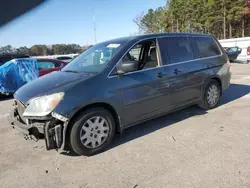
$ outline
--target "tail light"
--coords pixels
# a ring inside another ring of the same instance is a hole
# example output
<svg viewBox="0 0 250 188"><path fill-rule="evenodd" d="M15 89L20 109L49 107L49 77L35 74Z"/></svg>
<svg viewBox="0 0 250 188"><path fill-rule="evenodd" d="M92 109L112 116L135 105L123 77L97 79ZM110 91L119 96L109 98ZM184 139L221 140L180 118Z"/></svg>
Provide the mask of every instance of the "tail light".
<svg viewBox="0 0 250 188"><path fill-rule="evenodd" d="M226 60L226 64L228 68L229 70L231 65L230 62L230 61L227 55Z"/></svg>
<svg viewBox="0 0 250 188"><path fill-rule="evenodd" d="M250 55L250 46L248 46L247 51L247 55Z"/></svg>

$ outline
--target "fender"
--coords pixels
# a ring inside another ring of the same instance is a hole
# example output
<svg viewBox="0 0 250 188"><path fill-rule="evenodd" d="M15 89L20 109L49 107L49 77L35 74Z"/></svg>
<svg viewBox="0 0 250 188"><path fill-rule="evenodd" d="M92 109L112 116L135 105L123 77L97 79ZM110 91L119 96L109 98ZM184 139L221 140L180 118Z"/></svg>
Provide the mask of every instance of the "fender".
<svg viewBox="0 0 250 188"><path fill-rule="evenodd" d="M112 115L113 115L115 120L116 132L120 133L120 134L122 133L124 129L123 122L119 114L115 108L111 105L107 103L91 103L93 104L89 104L77 110L70 119L70 120L65 123L64 123L63 127L62 136L62 142L61 149L67 149L68 146L66 145L69 131L68 130L70 123L74 118L75 117L76 117L78 113L83 111L89 108L97 107L101 107L105 108L109 111L110 111Z"/></svg>

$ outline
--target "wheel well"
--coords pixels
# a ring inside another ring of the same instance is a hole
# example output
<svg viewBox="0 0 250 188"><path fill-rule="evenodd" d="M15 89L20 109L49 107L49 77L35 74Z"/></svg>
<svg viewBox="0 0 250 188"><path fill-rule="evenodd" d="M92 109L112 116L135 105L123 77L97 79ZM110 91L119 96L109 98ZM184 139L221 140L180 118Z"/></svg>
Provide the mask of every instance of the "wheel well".
<svg viewBox="0 0 250 188"><path fill-rule="evenodd" d="M119 115L118 114L114 108L110 105L106 103L92 103L94 104L90 104L77 111L70 120L68 124L68 128L67 126L63 135L64 139L63 138L64 145L64 149L68 150L69 149L71 148L69 141L69 137L70 131L72 127L73 124L72 123L79 114L88 109L93 108L100 107L104 108L110 112L113 116L115 121L115 131L118 132L122 132L120 125Z"/></svg>
<svg viewBox="0 0 250 188"><path fill-rule="evenodd" d="M220 87L220 94L222 94L222 83L220 79L221 78L215 77L214 77L210 79L217 81Z"/></svg>
<svg viewBox="0 0 250 188"><path fill-rule="evenodd" d="M122 131L121 130L120 125L119 116L115 109L110 105L106 103L92 103L94 104L90 104L84 107L77 111L76 115L75 113L74 115L71 119L69 123L70 126L71 123L75 118L76 117L81 113L86 110L92 108L100 107L104 108L110 112L114 118L115 122L115 130L118 132Z"/></svg>

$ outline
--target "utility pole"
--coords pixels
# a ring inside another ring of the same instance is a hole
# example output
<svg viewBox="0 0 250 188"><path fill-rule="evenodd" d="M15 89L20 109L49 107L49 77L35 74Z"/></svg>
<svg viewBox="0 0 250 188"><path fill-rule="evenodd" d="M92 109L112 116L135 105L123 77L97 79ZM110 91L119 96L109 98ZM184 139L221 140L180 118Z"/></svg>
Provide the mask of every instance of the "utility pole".
<svg viewBox="0 0 250 188"><path fill-rule="evenodd" d="M242 23L242 37L245 37L245 21L244 20L245 16L243 14Z"/></svg>
<svg viewBox="0 0 250 188"><path fill-rule="evenodd" d="M95 45L97 43L96 30L96 23L95 16L95 12L94 10L93 21L93 25L94 37Z"/></svg>

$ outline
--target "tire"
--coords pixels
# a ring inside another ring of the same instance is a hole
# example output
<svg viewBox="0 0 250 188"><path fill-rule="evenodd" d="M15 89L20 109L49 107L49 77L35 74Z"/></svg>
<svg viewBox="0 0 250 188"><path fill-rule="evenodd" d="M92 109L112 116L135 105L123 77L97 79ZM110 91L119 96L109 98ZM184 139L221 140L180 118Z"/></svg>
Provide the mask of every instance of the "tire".
<svg viewBox="0 0 250 188"><path fill-rule="evenodd" d="M101 152L105 150L110 144L111 143L114 136L115 130L115 123L114 118L110 112L103 108L91 108L79 114L75 120L73 122L70 132L70 145L73 151L80 155L90 156ZM102 127L101 125L103 121L104 122ZM100 123L96 122L100 120ZM90 141L92 141L88 144L86 144ZM92 147L94 146L95 143L96 147ZM100 118L97 120L98 116ZM105 137L105 139L103 135L107 136ZM81 138L85 138L83 139L81 141ZM95 127L99 127L98 129ZM100 136L102 135L103 137ZM104 143L99 143L102 142Z"/></svg>
<svg viewBox="0 0 250 188"><path fill-rule="evenodd" d="M215 80L211 80L207 85L204 91L202 101L202 102L198 105L202 108L206 110L209 110L217 107L220 101L221 95L221 89L219 83ZM217 92L215 101L214 102L213 104L211 101L210 99L209 101L209 91L211 95L211 88L215 89L216 87Z"/></svg>

